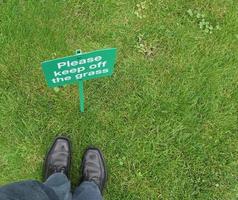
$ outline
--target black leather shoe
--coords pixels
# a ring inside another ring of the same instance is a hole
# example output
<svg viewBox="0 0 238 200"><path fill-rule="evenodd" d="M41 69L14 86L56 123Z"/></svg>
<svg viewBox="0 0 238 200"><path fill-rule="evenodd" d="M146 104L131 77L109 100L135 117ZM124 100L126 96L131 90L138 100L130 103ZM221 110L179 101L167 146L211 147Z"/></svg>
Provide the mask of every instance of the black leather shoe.
<svg viewBox="0 0 238 200"><path fill-rule="evenodd" d="M92 147L90 147L86 149L86 150L83 157L82 168L82 181L93 181L96 183L100 190L102 192L106 182L107 176L106 168L105 166L105 162L102 154L100 150L96 148Z"/></svg>
<svg viewBox="0 0 238 200"><path fill-rule="evenodd" d="M45 180L51 175L55 173L63 173L69 178L70 165L71 161L71 148L70 144L69 139L68 139L64 137L57 137L54 142L45 158L44 171L44 178Z"/></svg>

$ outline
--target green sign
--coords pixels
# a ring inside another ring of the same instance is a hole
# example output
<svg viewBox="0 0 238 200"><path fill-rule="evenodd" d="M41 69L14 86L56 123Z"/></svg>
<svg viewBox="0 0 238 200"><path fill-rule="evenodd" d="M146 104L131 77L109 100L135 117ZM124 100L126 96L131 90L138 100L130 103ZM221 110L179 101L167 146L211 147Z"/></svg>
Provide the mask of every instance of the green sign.
<svg viewBox="0 0 238 200"><path fill-rule="evenodd" d="M108 76L112 75L113 71L113 67L115 63L116 53L116 48L112 48L108 49L99 50L87 53L78 54L71 56L56 59L43 62L42 65L43 70L47 83L49 87L53 87L62 86L66 84L71 84L77 82L81 80L86 80Z"/></svg>
<svg viewBox="0 0 238 200"><path fill-rule="evenodd" d="M79 51L76 52L76 55L60 58L43 62L42 67L47 83L49 87L53 87L62 86L66 84L78 83L79 87L80 99L80 108L81 112L84 112L84 101L83 84L83 80L86 80L103 77L112 75L114 67L116 56L116 51L115 47L110 49L104 49L86 53L82 53Z"/></svg>

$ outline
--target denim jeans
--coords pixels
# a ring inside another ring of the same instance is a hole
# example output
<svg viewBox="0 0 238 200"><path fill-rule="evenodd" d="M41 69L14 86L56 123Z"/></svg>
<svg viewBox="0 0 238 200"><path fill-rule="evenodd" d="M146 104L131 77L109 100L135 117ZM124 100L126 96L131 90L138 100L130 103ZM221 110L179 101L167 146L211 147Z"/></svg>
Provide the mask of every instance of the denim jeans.
<svg viewBox="0 0 238 200"><path fill-rule="evenodd" d="M57 173L50 176L43 184L37 181L26 181L15 183L1 187L0 190L0 200L10 200L14 199L29 200L82 200L102 200L102 196L100 191L98 187L94 182L90 182L86 181L81 183L79 187L78 187L72 195L71 190L71 185L69 180L63 173Z"/></svg>

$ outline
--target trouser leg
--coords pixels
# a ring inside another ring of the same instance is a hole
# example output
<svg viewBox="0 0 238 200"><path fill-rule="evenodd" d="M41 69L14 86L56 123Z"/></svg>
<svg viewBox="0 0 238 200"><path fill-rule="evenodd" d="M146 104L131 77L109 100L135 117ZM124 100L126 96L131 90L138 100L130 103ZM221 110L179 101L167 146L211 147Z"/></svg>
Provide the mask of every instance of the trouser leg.
<svg viewBox="0 0 238 200"><path fill-rule="evenodd" d="M23 181L10 184L0 187L0 200L14 199L29 200L58 200L58 199L54 191L48 187L37 181L30 180L26 181Z"/></svg>
<svg viewBox="0 0 238 200"><path fill-rule="evenodd" d="M44 184L53 190L54 190L55 194L58 196L59 200L71 200L72 198L71 190L71 186L70 182L66 176L62 173L55 173L48 178Z"/></svg>
<svg viewBox="0 0 238 200"><path fill-rule="evenodd" d="M75 191L75 192L73 196L73 200L101 200L103 199L100 191L98 187L94 182L85 181L80 184L80 185Z"/></svg>

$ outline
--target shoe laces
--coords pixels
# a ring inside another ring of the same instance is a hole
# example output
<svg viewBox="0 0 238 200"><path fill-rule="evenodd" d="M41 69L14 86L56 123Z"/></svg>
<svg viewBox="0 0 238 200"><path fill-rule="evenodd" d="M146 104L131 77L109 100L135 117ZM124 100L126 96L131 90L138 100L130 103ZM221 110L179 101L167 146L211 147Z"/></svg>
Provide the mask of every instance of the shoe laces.
<svg viewBox="0 0 238 200"><path fill-rule="evenodd" d="M55 173L65 173L66 172L66 168L64 166L60 166L54 165L52 167L52 171Z"/></svg>

